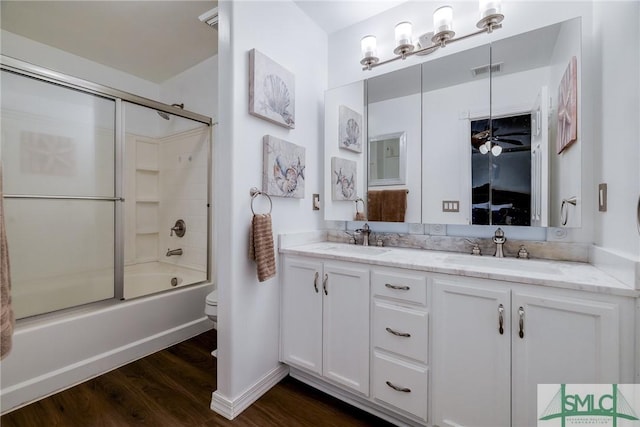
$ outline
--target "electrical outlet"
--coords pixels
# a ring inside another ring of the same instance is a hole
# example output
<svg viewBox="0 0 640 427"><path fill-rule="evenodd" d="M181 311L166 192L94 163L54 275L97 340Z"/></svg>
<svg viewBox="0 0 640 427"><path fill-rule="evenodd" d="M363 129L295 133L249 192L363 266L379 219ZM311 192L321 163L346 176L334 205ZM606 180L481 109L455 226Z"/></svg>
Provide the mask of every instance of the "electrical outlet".
<svg viewBox="0 0 640 427"><path fill-rule="evenodd" d="M606 212L607 210L607 184L605 183L600 183L599 186L598 197L598 201L599 211L602 212Z"/></svg>
<svg viewBox="0 0 640 427"><path fill-rule="evenodd" d="M320 198L319 194L315 194L314 192L312 202L312 209L315 210L320 210Z"/></svg>
<svg viewBox="0 0 640 427"><path fill-rule="evenodd" d="M442 211L445 212L459 212L459 201L449 201L443 200L442 203Z"/></svg>

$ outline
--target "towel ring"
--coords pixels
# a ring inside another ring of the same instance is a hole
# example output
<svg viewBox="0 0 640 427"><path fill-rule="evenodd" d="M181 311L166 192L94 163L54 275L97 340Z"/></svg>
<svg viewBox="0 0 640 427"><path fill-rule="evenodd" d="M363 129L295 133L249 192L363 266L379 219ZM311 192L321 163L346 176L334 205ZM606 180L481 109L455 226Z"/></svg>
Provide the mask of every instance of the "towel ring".
<svg viewBox="0 0 640 427"><path fill-rule="evenodd" d="M256 198L261 195L265 196L268 199L269 203L269 212L266 214L271 214L272 208L272 201L269 195L263 192L259 191L256 187L252 187L250 190L251 200L251 210L254 215L256 215L254 208L253 203Z"/></svg>
<svg viewBox="0 0 640 427"><path fill-rule="evenodd" d="M577 198L578 197L574 196L568 199L563 199L561 205L560 214L561 218L561 222L563 226L567 224L569 215L568 208L568 204L570 204L574 206L576 206L577 202Z"/></svg>

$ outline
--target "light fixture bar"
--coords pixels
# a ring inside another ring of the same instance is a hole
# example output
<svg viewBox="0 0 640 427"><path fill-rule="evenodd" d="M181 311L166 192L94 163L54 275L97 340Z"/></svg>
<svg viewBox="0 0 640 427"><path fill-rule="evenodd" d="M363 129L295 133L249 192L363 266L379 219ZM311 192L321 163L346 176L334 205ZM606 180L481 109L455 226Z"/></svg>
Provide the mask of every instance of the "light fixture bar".
<svg viewBox="0 0 640 427"><path fill-rule="evenodd" d="M488 25L474 32L449 39L442 43L403 53L384 61L377 61L379 62L365 64L364 59L360 62L363 63L362 71L369 70L373 68L393 62L397 60L404 59L414 55L427 55L432 53L448 44L466 39L485 33L490 34L494 30L502 28L502 23L493 24L489 23Z"/></svg>

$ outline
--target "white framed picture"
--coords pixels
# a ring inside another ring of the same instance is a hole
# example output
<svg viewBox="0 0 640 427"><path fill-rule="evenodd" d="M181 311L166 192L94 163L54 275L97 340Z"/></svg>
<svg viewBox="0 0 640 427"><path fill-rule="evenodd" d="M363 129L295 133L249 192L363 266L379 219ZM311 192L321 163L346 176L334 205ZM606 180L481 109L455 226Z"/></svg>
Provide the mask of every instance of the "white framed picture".
<svg viewBox="0 0 640 427"><path fill-rule="evenodd" d="M355 111L344 105L339 105L339 118L338 122L339 132L339 144L340 148L347 149L358 153L362 152L362 115Z"/></svg>
<svg viewBox="0 0 640 427"><path fill-rule="evenodd" d="M295 83L293 74L259 51L252 49L249 53L249 67L250 71L249 84L249 113L255 116L284 127L294 129L295 125Z"/></svg>
<svg viewBox="0 0 640 427"><path fill-rule="evenodd" d="M263 192L271 196L294 198L304 198L305 192L305 148L300 146L266 134L263 138Z"/></svg>
<svg viewBox="0 0 640 427"><path fill-rule="evenodd" d="M355 161L337 157L332 157L331 163L332 185L332 200L339 201L344 200L355 201L357 198L357 162Z"/></svg>

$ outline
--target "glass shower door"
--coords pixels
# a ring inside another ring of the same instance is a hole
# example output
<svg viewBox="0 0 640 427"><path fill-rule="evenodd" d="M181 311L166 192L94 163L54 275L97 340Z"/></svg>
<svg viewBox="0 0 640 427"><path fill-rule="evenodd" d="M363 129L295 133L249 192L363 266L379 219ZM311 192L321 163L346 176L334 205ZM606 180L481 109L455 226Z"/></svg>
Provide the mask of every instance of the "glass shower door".
<svg viewBox="0 0 640 427"><path fill-rule="evenodd" d="M4 205L11 266L13 308L17 319L114 297L116 184L115 101L2 70L1 78L1 138L0 159L3 163Z"/></svg>

